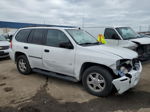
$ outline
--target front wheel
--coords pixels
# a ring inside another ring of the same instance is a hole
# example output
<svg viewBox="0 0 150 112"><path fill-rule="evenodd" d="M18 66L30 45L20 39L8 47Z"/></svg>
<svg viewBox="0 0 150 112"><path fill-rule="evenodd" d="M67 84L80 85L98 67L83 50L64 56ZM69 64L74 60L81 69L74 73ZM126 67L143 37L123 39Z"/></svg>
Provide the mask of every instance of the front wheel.
<svg viewBox="0 0 150 112"><path fill-rule="evenodd" d="M17 68L19 72L25 75L26 75L30 74L32 70L28 61L27 57L24 55L19 56L17 59L17 63L16 61L17 65Z"/></svg>
<svg viewBox="0 0 150 112"><path fill-rule="evenodd" d="M98 66L93 66L91 67L86 70L85 71L82 78L83 85L88 92L96 96L108 96L111 92L113 87L112 82L113 79L112 78L111 73L110 75L109 71L102 67Z"/></svg>

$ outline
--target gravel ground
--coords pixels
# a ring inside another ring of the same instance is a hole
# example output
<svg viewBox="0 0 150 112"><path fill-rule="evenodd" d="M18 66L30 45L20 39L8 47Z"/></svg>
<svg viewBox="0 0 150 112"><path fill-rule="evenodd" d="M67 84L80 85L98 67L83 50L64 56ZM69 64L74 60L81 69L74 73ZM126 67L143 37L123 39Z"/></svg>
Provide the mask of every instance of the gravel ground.
<svg viewBox="0 0 150 112"><path fill-rule="evenodd" d="M83 88L81 83L75 83L40 75L36 73L30 74L32 75L26 76L20 75L17 70L15 65L12 61L8 60L0 60L0 112L56 112L77 112L75 111L82 112L150 112L150 77L150 73L149 68L150 70L150 66L149 62L147 62L143 63L143 70L140 83L133 89L128 91L125 93L121 95L113 94L106 98L96 97L87 93Z"/></svg>

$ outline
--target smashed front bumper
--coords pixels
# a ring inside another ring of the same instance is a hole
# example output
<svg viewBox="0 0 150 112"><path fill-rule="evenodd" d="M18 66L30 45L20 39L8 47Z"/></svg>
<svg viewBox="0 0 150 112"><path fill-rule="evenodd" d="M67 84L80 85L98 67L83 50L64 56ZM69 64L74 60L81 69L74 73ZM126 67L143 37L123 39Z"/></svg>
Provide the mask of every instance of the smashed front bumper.
<svg viewBox="0 0 150 112"><path fill-rule="evenodd" d="M139 70L135 71L137 70L132 70L127 74L130 74L131 77L125 76L118 78L113 80L112 82L116 88L119 94L121 94L128 90L128 89L132 88L137 85L140 79L140 75L142 70L142 66L140 62L140 65Z"/></svg>

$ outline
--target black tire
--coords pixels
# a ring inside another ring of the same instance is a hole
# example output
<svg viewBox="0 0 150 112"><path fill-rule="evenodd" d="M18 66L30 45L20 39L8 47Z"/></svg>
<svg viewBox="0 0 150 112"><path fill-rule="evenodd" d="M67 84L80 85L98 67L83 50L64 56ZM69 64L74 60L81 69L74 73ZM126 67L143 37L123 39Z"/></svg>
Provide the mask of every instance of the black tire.
<svg viewBox="0 0 150 112"><path fill-rule="evenodd" d="M29 62L26 56L24 55L20 55L22 56L17 57L16 64L17 62L17 68L20 73L24 75L29 75L30 74L32 70L30 66ZM19 66L19 61L22 60L23 60L25 64L26 68L23 72Z"/></svg>
<svg viewBox="0 0 150 112"><path fill-rule="evenodd" d="M90 67L84 71L83 75L82 80L83 85L87 91L93 95L98 96L104 97L109 95L112 91L113 87L112 80L113 80L112 76L108 70L103 67L97 66L93 66L91 67ZM88 78L90 74L91 74L93 73L97 73L101 75L104 81L105 85L103 88L104 89L101 89L98 93L96 90L96 92L90 88L87 80L89 80Z"/></svg>

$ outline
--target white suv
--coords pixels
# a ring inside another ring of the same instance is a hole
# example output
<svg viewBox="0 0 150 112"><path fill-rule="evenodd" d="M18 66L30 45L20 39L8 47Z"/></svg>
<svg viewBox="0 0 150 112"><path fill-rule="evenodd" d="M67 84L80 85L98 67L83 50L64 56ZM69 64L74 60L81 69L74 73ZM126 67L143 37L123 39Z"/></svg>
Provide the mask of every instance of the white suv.
<svg viewBox="0 0 150 112"><path fill-rule="evenodd" d="M133 87L136 86L139 81L142 68L141 63L136 59L138 55L136 52L123 48L112 48L99 43L98 43L96 39L88 33L79 28L51 27L33 27L31 28L24 28L17 31L12 40L11 45L11 49L10 53L11 59L15 61L19 72L26 75L31 73L31 71L41 73L46 75L60 78L76 82L81 80L86 90L90 93L97 96L105 96L109 95L114 86L119 94L120 94Z"/></svg>

